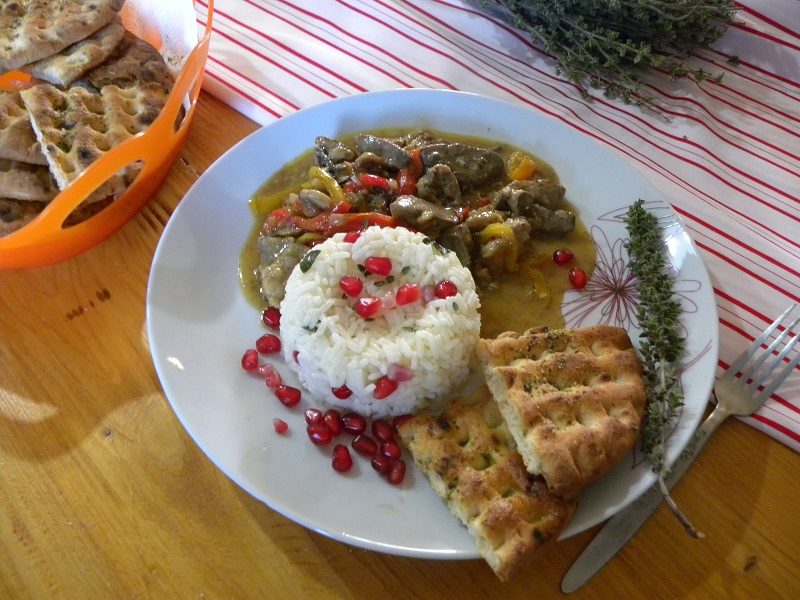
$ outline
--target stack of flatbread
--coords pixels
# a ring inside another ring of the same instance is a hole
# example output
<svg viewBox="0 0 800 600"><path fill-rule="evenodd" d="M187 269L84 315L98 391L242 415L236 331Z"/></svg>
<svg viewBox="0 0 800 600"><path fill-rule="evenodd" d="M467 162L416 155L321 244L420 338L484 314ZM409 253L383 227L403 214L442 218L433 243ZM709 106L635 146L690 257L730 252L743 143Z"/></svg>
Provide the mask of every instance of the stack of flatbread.
<svg viewBox="0 0 800 600"><path fill-rule="evenodd" d="M482 387L473 398L455 400L439 415L416 415L398 427L401 439L434 488L474 537L479 552L503 582L554 542L571 519L581 490L603 476L631 451L638 438L645 407L645 389L641 364L625 330L616 327L597 326L578 330L531 329L521 334L509 331L493 339L480 339L477 351L488 387Z"/></svg>
<svg viewBox="0 0 800 600"><path fill-rule="evenodd" d="M174 80L161 54L152 46L126 30L118 16L125 0L14 0L0 0L0 73L15 70L26 72L32 77L32 85L20 91L0 91L0 236L16 231L31 220L62 190L95 160L118 144L147 128L160 113ZM142 165L134 163L117 173L97 189L71 216L72 223L86 218L121 194L138 174Z"/></svg>

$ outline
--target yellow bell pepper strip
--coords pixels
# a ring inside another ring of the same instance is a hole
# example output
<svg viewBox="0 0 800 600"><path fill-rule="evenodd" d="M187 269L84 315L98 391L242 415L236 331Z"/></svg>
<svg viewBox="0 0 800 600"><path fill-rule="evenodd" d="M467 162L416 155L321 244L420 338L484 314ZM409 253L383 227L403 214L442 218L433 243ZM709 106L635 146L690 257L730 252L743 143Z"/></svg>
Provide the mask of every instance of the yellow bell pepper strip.
<svg viewBox="0 0 800 600"><path fill-rule="evenodd" d="M529 179L533 176L536 166L534 160L528 155L519 151L514 151L506 160L505 167L506 175L513 181Z"/></svg>
<svg viewBox="0 0 800 600"><path fill-rule="evenodd" d="M250 199L248 204L252 212L257 216L262 216L272 212L283 204L284 201L290 194L299 192L302 188L300 185L298 185L276 193L270 194L257 194Z"/></svg>
<svg viewBox="0 0 800 600"><path fill-rule="evenodd" d="M334 205L347 200L344 192L338 182L325 170L318 166L312 166L309 170L309 178L320 180L323 184L326 191L332 200Z"/></svg>
<svg viewBox="0 0 800 600"><path fill-rule="evenodd" d="M524 275L529 278L532 284L532 292L535 297L544 302L544 307L548 306L551 298L551 292L549 284L544 274L540 269L535 267L530 261L526 261L523 267Z"/></svg>
<svg viewBox="0 0 800 600"><path fill-rule="evenodd" d="M485 243L492 239L501 239L506 242L508 250L505 254L504 259L504 265L507 271L515 271L518 269L519 243L514 233L508 226L503 223L491 223L484 228L479 234L482 243Z"/></svg>

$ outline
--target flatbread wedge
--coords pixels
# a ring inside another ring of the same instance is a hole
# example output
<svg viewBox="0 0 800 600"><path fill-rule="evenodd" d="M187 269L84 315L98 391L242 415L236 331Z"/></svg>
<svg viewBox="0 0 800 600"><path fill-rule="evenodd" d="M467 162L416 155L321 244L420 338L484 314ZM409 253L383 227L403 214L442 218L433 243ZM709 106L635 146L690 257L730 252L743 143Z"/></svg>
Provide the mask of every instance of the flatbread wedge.
<svg viewBox="0 0 800 600"><path fill-rule="evenodd" d="M111 21L123 6L125 0L94 0L90 2L82 0L0 0L0 72L12 70L54 54L90 35Z"/></svg>
<svg viewBox="0 0 800 600"><path fill-rule="evenodd" d="M41 84L20 92L29 113L34 130L59 188L63 190L95 160L118 144L147 128L158 116L166 100L166 93L158 86L136 86L124 90L112 85L104 87L100 92L92 92L77 86L63 92L50 84ZM142 166L134 163L112 177L91 199L98 200L110 195L117 196L129 185Z"/></svg>
<svg viewBox="0 0 800 600"><path fill-rule="evenodd" d="M58 188L48 168L43 165L36 165L3 159L0 159L0 198L4 198L30 201L49 202L58 192Z"/></svg>
<svg viewBox="0 0 800 600"><path fill-rule="evenodd" d="M475 541L478 551L501 580L507 581L519 570L532 562L553 543L572 517L576 506L574 500L566 500L551 493L543 480L528 473L498 410L487 389L483 386L470 401L457 400L447 406L441 415L415 415L398 427L400 438L411 454L415 463L427 477L436 493L445 500L450 511L465 525Z"/></svg>
<svg viewBox="0 0 800 600"><path fill-rule="evenodd" d="M174 79L163 57L155 47L127 31L123 38L107 61L87 73L85 77L95 88L100 89L110 84L122 88L146 84L158 85L168 92L174 83Z"/></svg>
<svg viewBox="0 0 800 600"><path fill-rule="evenodd" d="M480 339L477 351L488 384L529 471L543 476L552 492L567 497L576 497L584 487L599 479L632 450L639 436L645 405L645 388L641 364L624 329L601 325L577 330L532 329L523 333L507 332L492 340Z"/></svg>
<svg viewBox="0 0 800 600"><path fill-rule="evenodd" d="M101 64L110 56L125 34L125 30L119 17L115 17L112 21L88 37L66 48L58 53L26 66L24 70L37 78L54 84L63 88L68 87L85 72Z"/></svg>
<svg viewBox="0 0 800 600"><path fill-rule="evenodd" d="M6 159L43 165L47 163L31 126L28 114L23 103L19 91L13 92L0 92L0 159Z"/></svg>
<svg viewBox="0 0 800 600"><path fill-rule="evenodd" d="M40 213L44 206L44 204L37 202L20 201L11 199L0 198L0 238L4 237L20 229L31 221Z"/></svg>

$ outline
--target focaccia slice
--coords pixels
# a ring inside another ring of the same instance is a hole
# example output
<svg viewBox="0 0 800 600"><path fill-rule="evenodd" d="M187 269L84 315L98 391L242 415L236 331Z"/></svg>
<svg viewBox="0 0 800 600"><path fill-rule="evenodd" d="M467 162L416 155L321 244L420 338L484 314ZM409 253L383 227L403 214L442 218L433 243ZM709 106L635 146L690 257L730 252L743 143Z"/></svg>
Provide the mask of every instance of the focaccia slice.
<svg viewBox="0 0 800 600"><path fill-rule="evenodd" d="M5 159L44 165L48 164L42 152L31 125L29 117L21 98L20 92L0 92L0 159Z"/></svg>
<svg viewBox="0 0 800 600"><path fill-rule="evenodd" d="M30 222L41 212L45 205L39 202L17 201L19 200L0 198L0 238L15 232Z"/></svg>
<svg viewBox="0 0 800 600"><path fill-rule="evenodd" d="M0 159L0 198L4 198L31 201L47 202L53 199L58 192L58 188L47 166Z"/></svg>
<svg viewBox="0 0 800 600"><path fill-rule="evenodd" d="M481 339L478 345L478 355L488 384L529 471L544 477L551 491L566 497L575 497L586 486L600 478L619 462L634 446L638 438L645 407L645 388L641 365L626 330L609 325L575 330L532 329L523 333L507 332L494 339Z"/></svg>
<svg viewBox="0 0 800 600"><path fill-rule="evenodd" d="M111 21L123 6L125 0L94 0L90 3L83 0L0 0L0 72L12 70L54 54L90 35Z"/></svg>
<svg viewBox="0 0 800 600"><path fill-rule="evenodd" d="M23 101L30 114L31 122L46 158L60 189L64 189L95 160L115 146L147 128L159 114L166 100L166 93L158 86L139 86L123 89L113 86L106 86L99 92L92 92L76 86L64 92L49 84L41 84L21 92ZM130 183L141 168L137 163L125 168L108 180L92 198L98 200L110 195L119 195Z"/></svg>
<svg viewBox="0 0 800 600"><path fill-rule="evenodd" d="M398 426L400 438L411 454L415 463L427 477L436 493L445 500L451 513L461 520L475 540L478 551L501 580L506 581L519 569L530 563L555 541L574 513L576 502L551 494L543 480L528 473L498 410L487 389L483 387L470 402L459 400L449 405L441 415L418 415Z"/></svg>
<svg viewBox="0 0 800 600"><path fill-rule="evenodd" d="M122 39L125 34L125 30L118 16L112 21L88 37L66 48L58 53L26 66L24 70L37 78L65 88L69 86L85 72L99 65L109 57Z"/></svg>
<svg viewBox="0 0 800 600"><path fill-rule="evenodd" d="M87 73L85 77L95 88L100 89L109 85L114 85L120 88L124 88L146 84L156 85L168 92L174 83L174 79L163 57L155 47L127 31L123 38L107 61Z"/></svg>

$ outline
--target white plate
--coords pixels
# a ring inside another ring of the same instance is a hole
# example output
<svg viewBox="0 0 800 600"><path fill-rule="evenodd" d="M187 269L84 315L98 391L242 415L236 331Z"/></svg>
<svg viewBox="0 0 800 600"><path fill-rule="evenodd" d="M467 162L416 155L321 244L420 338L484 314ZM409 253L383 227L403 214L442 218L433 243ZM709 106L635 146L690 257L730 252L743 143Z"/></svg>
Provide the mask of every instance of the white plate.
<svg viewBox="0 0 800 600"><path fill-rule="evenodd" d="M603 321L623 324L636 338L632 308L623 301L633 291L625 268L624 225L619 218L636 198L645 198L650 208L668 216L674 214L655 189L631 167L591 139L564 125L518 106L470 94L430 90L400 90L347 97L292 114L252 134L221 157L191 188L169 221L155 254L147 293L147 326L153 359L167 397L181 422L209 458L237 484L284 516L332 538L361 547L396 554L434 558L476 558L474 542L428 485L423 475L411 468L402 487L389 486L356 454L354 471L343 477L330 467L330 448L319 449L307 441L301 406L290 411L279 404L261 381L241 371L240 356L263 331L258 312L246 302L238 284L237 261L253 222L247 201L259 186L284 164L312 146L315 137L392 126L426 127L501 140L532 151L553 165L598 245L598 266L586 290L565 296L563 309L568 325L586 325ZM683 320L688 336L687 367L683 375L686 404L667 453L672 461L684 447L701 418L712 385L717 357L717 316L708 275L688 235L679 222L668 229L668 246L686 312ZM633 454L581 497L576 515L562 537L573 535L607 518L640 495L655 479L642 457ZM273 431L273 416L288 421L291 434L282 437ZM283 365L279 369L289 384L297 381ZM618 282L626 289L614 292Z"/></svg>

